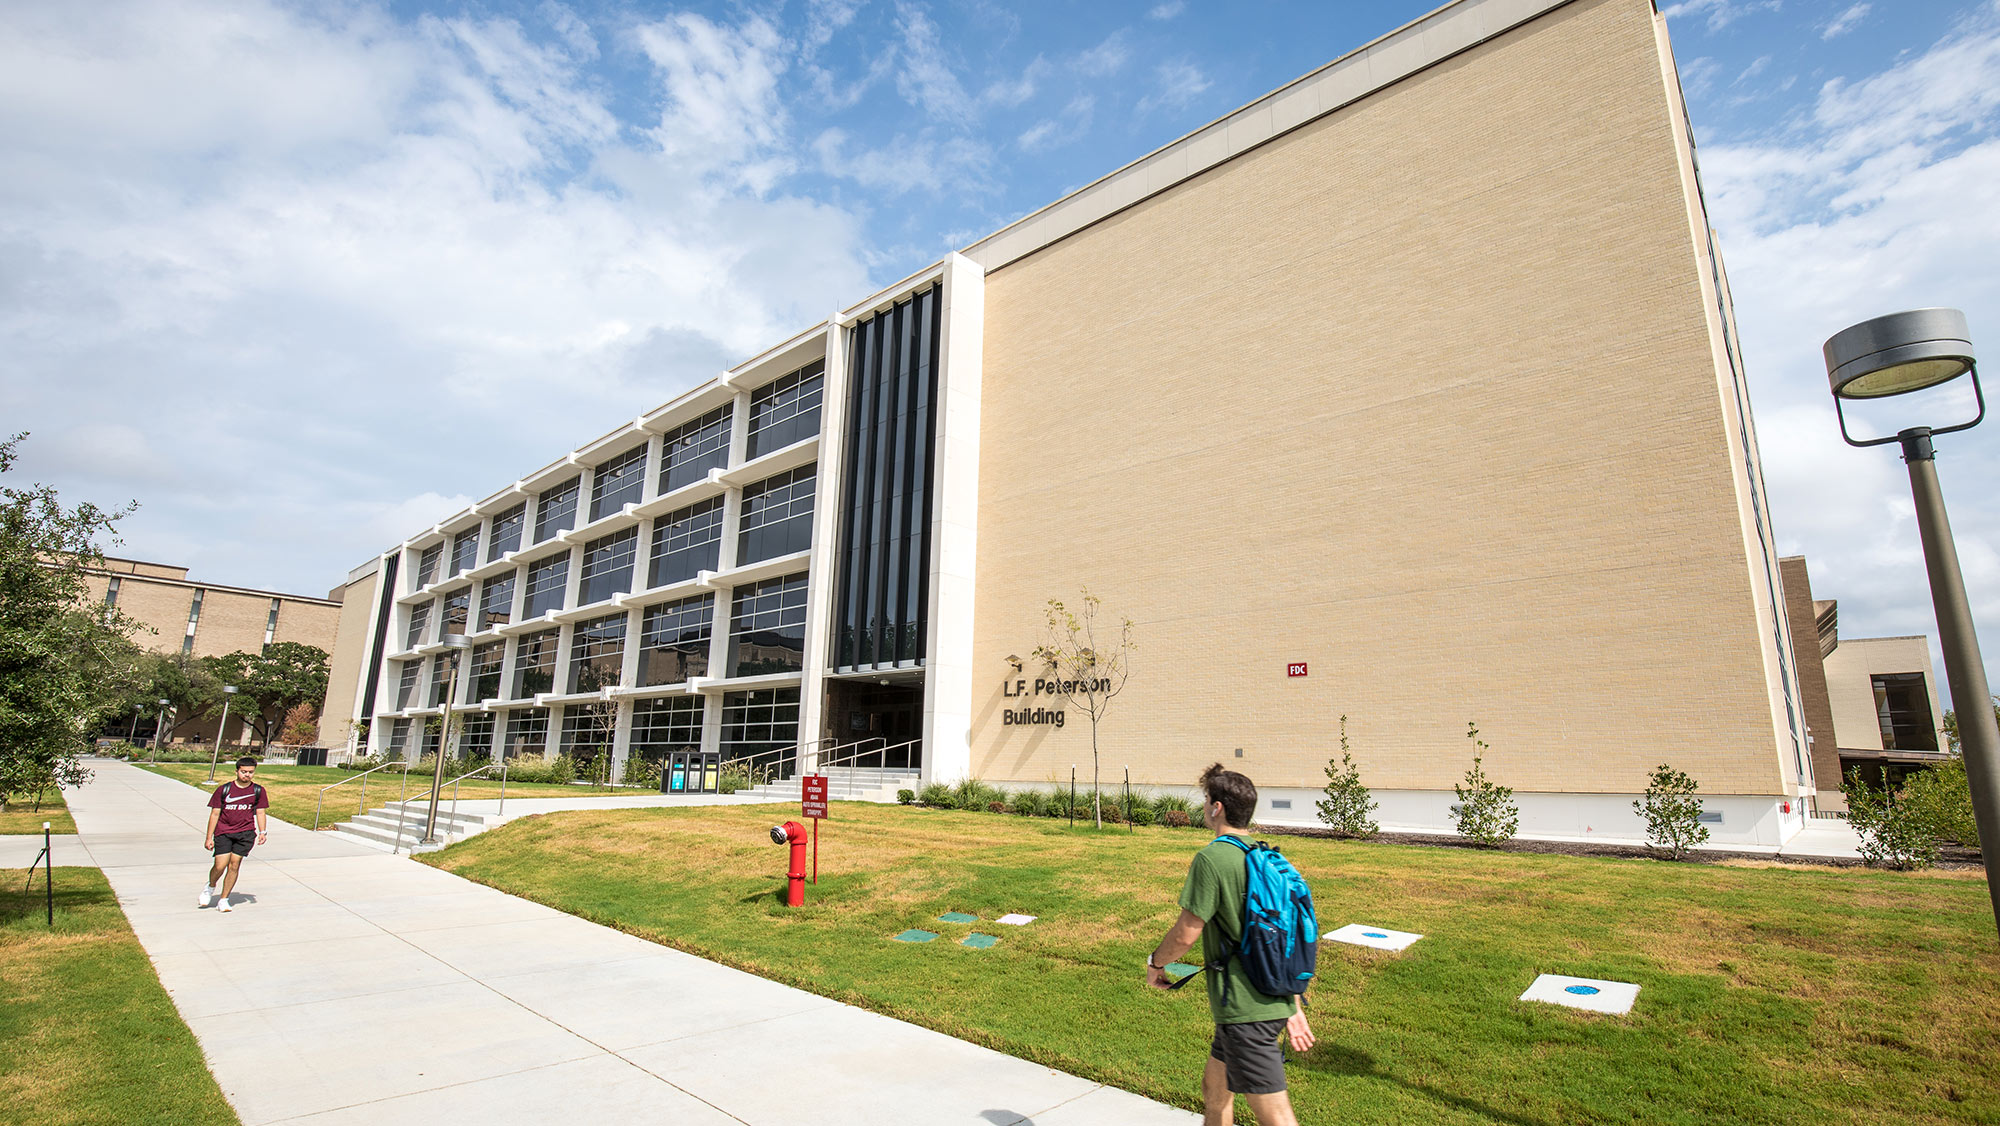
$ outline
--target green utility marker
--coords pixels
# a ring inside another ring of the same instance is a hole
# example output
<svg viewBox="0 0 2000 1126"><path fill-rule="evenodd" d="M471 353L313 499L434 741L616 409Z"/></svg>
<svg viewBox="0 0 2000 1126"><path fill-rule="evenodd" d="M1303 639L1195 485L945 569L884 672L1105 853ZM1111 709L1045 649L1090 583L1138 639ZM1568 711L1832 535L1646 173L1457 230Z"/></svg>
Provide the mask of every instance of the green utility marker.
<svg viewBox="0 0 2000 1126"><path fill-rule="evenodd" d="M1179 962L1173 962L1164 967L1164 972L1171 978L1178 980L1186 977L1196 972L1201 967Z"/></svg>
<svg viewBox="0 0 2000 1126"><path fill-rule="evenodd" d="M978 916L961 912L953 911L944 914L938 917L939 921L955 923L966 923L978 921Z"/></svg>
<svg viewBox="0 0 2000 1126"><path fill-rule="evenodd" d="M999 940L997 936L973 933L961 941L961 945L978 949L985 949L990 948L997 944Z"/></svg>
<svg viewBox="0 0 2000 1126"><path fill-rule="evenodd" d="M892 937L897 941L916 943L922 943L931 941L938 937L937 933L916 929L910 929Z"/></svg>

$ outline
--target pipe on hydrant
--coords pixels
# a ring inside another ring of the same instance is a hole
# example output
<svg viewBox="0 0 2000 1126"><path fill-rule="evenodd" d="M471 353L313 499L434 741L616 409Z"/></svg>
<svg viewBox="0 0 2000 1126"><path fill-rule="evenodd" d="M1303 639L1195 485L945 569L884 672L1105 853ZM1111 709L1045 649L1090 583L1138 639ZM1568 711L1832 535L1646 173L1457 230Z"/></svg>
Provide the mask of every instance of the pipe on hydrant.
<svg viewBox="0 0 2000 1126"><path fill-rule="evenodd" d="M781 825L772 827L769 833L773 842L779 844L791 844L786 905L794 907L803 906L806 871L807 830L796 821L787 821Z"/></svg>

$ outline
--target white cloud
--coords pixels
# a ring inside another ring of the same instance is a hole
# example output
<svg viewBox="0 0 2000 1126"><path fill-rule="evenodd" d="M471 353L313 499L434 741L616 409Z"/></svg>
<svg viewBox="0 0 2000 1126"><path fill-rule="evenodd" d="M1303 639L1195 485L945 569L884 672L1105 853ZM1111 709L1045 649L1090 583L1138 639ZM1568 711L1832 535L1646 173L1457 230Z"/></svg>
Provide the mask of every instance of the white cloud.
<svg viewBox="0 0 2000 1126"><path fill-rule="evenodd" d="M807 28L802 46L804 55L810 58L850 24L864 5L865 0L808 0L806 7L807 15Z"/></svg>
<svg viewBox="0 0 2000 1126"><path fill-rule="evenodd" d="M1044 58L1038 55L1025 67L1017 78L998 81L991 84L982 92L980 100L985 104L1006 107L1019 106L1035 96L1041 83L1053 69Z"/></svg>
<svg viewBox="0 0 2000 1126"><path fill-rule="evenodd" d="M1864 80L1826 82L1810 113L1773 138L1703 147L1706 190L1730 272L1757 404L1760 441L1780 548L1808 554L1816 595L1840 599L1844 635L1935 632L1906 479L1892 449L1852 450L1839 437L1819 350L1824 339L1850 323L1900 309L1944 304L1965 309L1976 335L2000 336L2000 283L1986 267L2000 251L2000 18L1988 7L1928 51ZM1938 464L1979 626L2000 636L2000 494L1985 485L2000 476L2000 457L1982 430L1938 439ZM1962 391L1957 400L1929 406L1889 401L1873 413L1891 429L1917 421L1913 409L1939 424L1972 406Z"/></svg>
<svg viewBox="0 0 2000 1126"><path fill-rule="evenodd" d="M1156 87L1153 93L1140 99L1135 108L1138 113L1143 114L1160 107L1182 108L1211 87L1211 81L1191 62L1179 60L1159 63L1155 71Z"/></svg>
<svg viewBox="0 0 2000 1126"><path fill-rule="evenodd" d="M958 124L972 120L974 105L950 64L939 30L923 10L912 6L899 8L899 28L902 33L902 68L897 77L898 91L913 105L919 106L941 121Z"/></svg>
<svg viewBox="0 0 2000 1126"><path fill-rule="evenodd" d="M850 135L840 128L826 129L812 144L823 172L896 195L918 190L935 192L943 190L974 191L981 189L983 174L990 162L990 152L983 143L960 137L943 138L898 136L882 148L849 152Z"/></svg>
<svg viewBox="0 0 2000 1126"><path fill-rule="evenodd" d="M1662 14L1670 21L1680 17L1706 13L1706 29L1711 32L1719 31L1739 19L1754 12L1763 11L1775 12L1781 10L1782 0L1683 0L1683 2L1669 5L1661 9Z"/></svg>
<svg viewBox="0 0 2000 1126"><path fill-rule="evenodd" d="M1173 19L1183 12L1187 6L1185 0L1169 0L1152 7L1147 13L1149 18L1161 21L1168 21Z"/></svg>
<svg viewBox="0 0 2000 1126"><path fill-rule="evenodd" d="M1016 145L1024 151L1033 152L1044 151L1079 140L1089 132L1096 100L1090 95L1078 95L1070 101L1059 115L1038 122L1017 136Z"/></svg>
<svg viewBox="0 0 2000 1126"><path fill-rule="evenodd" d="M1074 66L1079 73L1089 77L1107 77L1120 71L1129 59L1131 52L1126 31L1121 28L1096 45L1080 53L1075 59Z"/></svg>
<svg viewBox="0 0 2000 1126"><path fill-rule="evenodd" d="M1825 26L1821 35L1822 40L1830 40L1851 30L1869 14L1872 5L1865 3L1857 3L1846 9Z"/></svg>
<svg viewBox="0 0 2000 1126"><path fill-rule="evenodd" d="M775 90L788 50L768 24L679 16L626 31L654 85L657 117L622 129L593 78L580 69L596 40L552 6L536 28L474 17L397 23L367 7L311 14L240 0L177 4L8 5L0 12L0 417L32 432L20 471L85 499L142 501L123 533L134 552L186 564L211 582L323 591L351 564L820 317L869 285L855 216L777 190L797 146Z"/></svg>

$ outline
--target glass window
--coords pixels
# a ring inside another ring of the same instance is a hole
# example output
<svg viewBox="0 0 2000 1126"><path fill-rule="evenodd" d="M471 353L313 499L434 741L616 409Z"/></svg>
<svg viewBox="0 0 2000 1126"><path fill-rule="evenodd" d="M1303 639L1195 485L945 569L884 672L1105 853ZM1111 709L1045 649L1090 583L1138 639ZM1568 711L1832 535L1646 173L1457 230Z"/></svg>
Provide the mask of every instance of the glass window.
<svg viewBox="0 0 2000 1126"><path fill-rule="evenodd" d="M496 515L493 520L492 530L486 557L486 562L492 562L508 552L519 549L525 513L525 503L516 505Z"/></svg>
<svg viewBox="0 0 2000 1126"><path fill-rule="evenodd" d="M670 752L696 750L700 748L705 700L700 695L683 695L643 700L635 702L630 749L631 757L657 762Z"/></svg>
<svg viewBox="0 0 2000 1126"><path fill-rule="evenodd" d="M504 657L504 642L495 642L475 647L471 650L471 666L468 674L471 680L470 689L467 699L474 702L500 698L502 665Z"/></svg>
<svg viewBox="0 0 2000 1126"><path fill-rule="evenodd" d="M734 593L727 676L734 677L797 671L803 667L807 583L805 574L801 573L738 588Z"/></svg>
<svg viewBox="0 0 2000 1126"><path fill-rule="evenodd" d="M407 630L405 649L414 649L424 642L431 614L432 602L412 606Z"/></svg>
<svg viewBox="0 0 2000 1126"><path fill-rule="evenodd" d="M580 476L543 492L538 498L534 535L534 543L540 543L563 531L574 528L580 481Z"/></svg>
<svg viewBox="0 0 2000 1126"><path fill-rule="evenodd" d="M570 672L567 691L573 693L590 692L620 684L627 615L620 613L578 623L572 635Z"/></svg>
<svg viewBox="0 0 2000 1126"><path fill-rule="evenodd" d="M663 455L659 491L665 493L705 479L710 469L727 466L730 439L731 407L725 406L665 433L663 440Z"/></svg>
<svg viewBox="0 0 2000 1126"><path fill-rule="evenodd" d="M518 640L516 655L514 698L527 698L554 690L554 675L559 630L551 629L523 635Z"/></svg>
<svg viewBox="0 0 2000 1126"><path fill-rule="evenodd" d="M452 653L448 651L434 655L431 660L431 681L430 706L436 707L444 705L447 693L451 686L449 682L452 674Z"/></svg>
<svg viewBox="0 0 2000 1126"><path fill-rule="evenodd" d="M478 565L478 546L481 530L475 526L457 534L452 541L452 557L450 573L455 575Z"/></svg>
<svg viewBox="0 0 2000 1126"><path fill-rule="evenodd" d="M438 752L441 732L441 717L431 716L418 721L421 725L420 757L432 756Z"/></svg>
<svg viewBox="0 0 2000 1126"><path fill-rule="evenodd" d="M584 546L580 575L579 606L608 600L618 594L629 592L632 588L632 575L637 550L638 528L634 528L587 542Z"/></svg>
<svg viewBox="0 0 2000 1126"><path fill-rule="evenodd" d="M415 589L421 589L436 580L444 546L441 542L422 549L416 580Z"/></svg>
<svg viewBox="0 0 2000 1126"><path fill-rule="evenodd" d="M1874 674L1871 679L1882 743L1884 750L1925 751L1938 751L1936 726L1933 719L1923 673Z"/></svg>
<svg viewBox="0 0 2000 1126"><path fill-rule="evenodd" d="M518 571L510 571L503 575L486 580L483 585L480 612L480 630L490 629L509 622Z"/></svg>
<svg viewBox="0 0 2000 1126"><path fill-rule="evenodd" d="M723 499L718 497L668 514L655 522L649 568L648 587L660 587L694 578L702 570L717 570L719 565L723 515Z"/></svg>
<svg viewBox="0 0 2000 1126"><path fill-rule="evenodd" d="M643 497L644 477L648 448L644 443L626 453L597 467L594 473L590 516L593 521L619 511L625 503L636 503Z"/></svg>
<svg viewBox="0 0 2000 1126"><path fill-rule="evenodd" d="M564 609L569 555L561 554L544 560L528 569L523 612L524 620L538 617L548 611Z"/></svg>
<svg viewBox="0 0 2000 1126"><path fill-rule="evenodd" d="M744 487L739 532L737 562L739 566L804 550L810 546L814 500L815 470L813 466L805 466Z"/></svg>
<svg viewBox="0 0 2000 1126"><path fill-rule="evenodd" d="M457 752L458 757L462 759L491 758L495 728L495 717L493 713L473 712L454 717L461 723Z"/></svg>
<svg viewBox="0 0 2000 1126"><path fill-rule="evenodd" d="M561 723L561 751L569 755L580 767L612 752L616 717L616 705L607 701L565 706Z"/></svg>
<svg viewBox="0 0 2000 1126"><path fill-rule="evenodd" d="M442 616L440 620L440 636L452 634L462 634L467 631L472 589L468 586L448 595L442 601Z"/></svg>
<svg viewBox="0 0 2000 1126"><path fill-rule="evenodd" d="M104 604L108 607L116 607L120 587L122 581L120 577L114 576L109 579Z"/></svg>
<svg viewBox="0 0 2000 1126"><path fill-rule="evenodd" d="M819 427L824 361L816 361L806 367L778 379L752 393L746 457L750 458L795 444L817 434Z"/></svg>
<svg viewBox="0 0 2000 1126"><path fill-rule="evenodd" d="M774 764L797 744L800 691L797 687L725 694L722 713L721 756L725 761L748 759L753 766Z"/></svg>
<svg viewBox="0 0 2000 1126"><path fill-rule="evenodd" d="M678 683L707 673L713 624L713 595L704 595L647 608L643 620L637 684L644 686Z"/></svg>
<svg viewBox="0 0 2000 1126"><path fill-rule="evenodd" d="M398 693L396 706L398 710L409 707L415 699L422 666L421 660L408 660L400 663L398 675Z"/></svg>
<svg viewBox="0 0 2000 1126"><path fill-rule="evenodd" d="M409 745L409 740L412 723L411 719L397 719L392 724L386 757L393 760L402 758Z"/></svg>
<svg viewBox="0 0 2000 1126"><path fill-rule="evenodd" d="M546 708L527 708L510 711L507 719L505 752L508 758L524 754L541 755L547 750L550 710Z"/></svg>

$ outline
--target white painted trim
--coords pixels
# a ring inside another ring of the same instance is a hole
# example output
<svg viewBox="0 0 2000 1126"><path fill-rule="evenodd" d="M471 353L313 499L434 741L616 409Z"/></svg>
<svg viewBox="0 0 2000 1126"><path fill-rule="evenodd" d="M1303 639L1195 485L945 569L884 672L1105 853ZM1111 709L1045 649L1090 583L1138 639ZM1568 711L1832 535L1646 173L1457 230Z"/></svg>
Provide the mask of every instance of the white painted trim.
<svg viewBox="0 0 2000 1126"><path fill-rule="evenodd" d="M930 642L926 660L923 732L923 782L957 782L971 771L972 674L984 315L984 271L972 259L954 254L947 261L943 276L939 381L937 411L935 492L931 516L934 536L929 585Z"/></svg>

